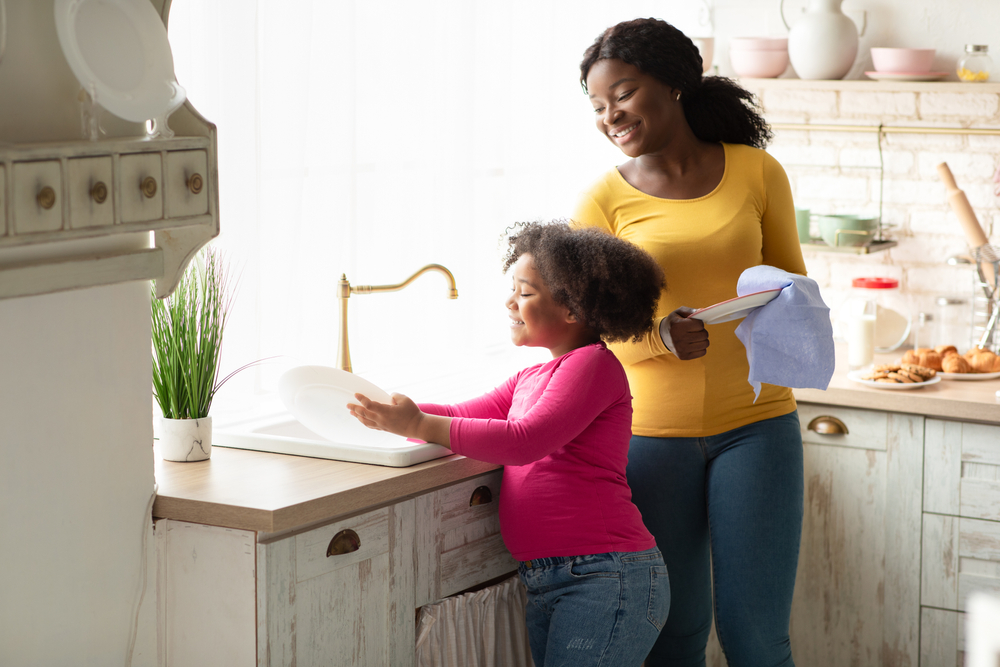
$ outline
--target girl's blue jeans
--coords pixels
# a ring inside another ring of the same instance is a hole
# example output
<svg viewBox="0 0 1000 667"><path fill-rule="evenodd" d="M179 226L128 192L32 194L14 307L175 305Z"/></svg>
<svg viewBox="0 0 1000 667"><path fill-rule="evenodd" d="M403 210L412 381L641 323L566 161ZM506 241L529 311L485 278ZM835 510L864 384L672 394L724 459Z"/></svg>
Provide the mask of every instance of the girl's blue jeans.
<svg viewBox="0 0 1000 667"><path fill-rule="evenodd" d="M631 439L627 476L635 502L664 557L670 575L672 603L668 620L646 661L647 667L702 667L714 612L717 635L730 667L772 667L793 665L788 631L799 550L803 512L803 456L801 435L797 411L707 438L655 438L635 436Z"/></svg>
<svg viewBox="0 0 1000 667"><path fill-rule="evenodd" d="M535 667L638 667L652 646L667 617L670 604L670 587L662 556L657 548L639 552L619 552L580 556L543 558L520 563L518 573L527 590L526 624Z"/></svg>

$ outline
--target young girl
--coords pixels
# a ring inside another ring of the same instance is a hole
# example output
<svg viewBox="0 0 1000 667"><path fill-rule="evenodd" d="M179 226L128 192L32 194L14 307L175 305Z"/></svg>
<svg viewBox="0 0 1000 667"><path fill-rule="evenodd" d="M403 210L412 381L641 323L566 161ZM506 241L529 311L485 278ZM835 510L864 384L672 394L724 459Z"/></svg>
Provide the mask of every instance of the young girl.
<svg viewBox="0 0 1000 667"><path fill-rule="evenodd" d="M601 340L636 340L649 331L664 279L658 264L636 245L596 230L571 230L567 224L524 224L511 236L503 268L512 270L513 288L507 302L513 344L544 347L552 351L553 360L523 370L486 395L455 405L416 404L404 395L394 394L392 405L377 403L358 393L359 405L349 404L352 414L367 426L448 446L456 453L505 466L498 512L505 544L519 564L519 574L528 591L527 625L534 665L616 666L641 665L668 616L670 592L663 559L631 498L625 475L631 427L631 396L623 368Z"/></svg>

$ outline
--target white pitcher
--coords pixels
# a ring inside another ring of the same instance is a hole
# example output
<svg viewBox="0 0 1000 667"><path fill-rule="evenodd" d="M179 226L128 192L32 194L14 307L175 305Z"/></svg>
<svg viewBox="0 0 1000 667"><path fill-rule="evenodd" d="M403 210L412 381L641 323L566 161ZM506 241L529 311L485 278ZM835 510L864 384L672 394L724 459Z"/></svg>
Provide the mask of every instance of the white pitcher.
<svg viewBox="0 0 1000 667"><path fill-rule="evenodd" d="M843 13L841 6L844 0L810 0L805 15L789 28L788 51L790 61L800 79L842 79L853 66L857 54L859 33L853 21ZM781 0L780 10L785 27L789 27L783 12L784 0ZM865 22L859 34L864 35L866 20L865 14Z"/></svg>

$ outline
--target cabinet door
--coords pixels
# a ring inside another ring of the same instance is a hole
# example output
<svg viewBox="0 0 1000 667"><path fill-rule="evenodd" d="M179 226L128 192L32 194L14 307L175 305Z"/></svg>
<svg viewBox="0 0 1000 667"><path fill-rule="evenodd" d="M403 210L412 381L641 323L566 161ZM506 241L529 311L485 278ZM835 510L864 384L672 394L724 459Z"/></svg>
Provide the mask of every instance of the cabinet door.
<svg viewBox="0 0 1000 667"><path fill-rule="evenodd" d="M417 498L416 601L418 607L436 601L516 570L517 564L504 545L499 526L498 509L502 472L499 470L455 484Z"/></svg>
<svg viewBox="0 0 1000 667"><path fill-rule="evenodd" d="M208 214L208 192L207 153L203 150L186 150L184 151L172 151L166 154L165 176L168 198L165 203L167 207L166 214L167 218L175 218Z"/></svg>
<svg viewBox="0 0 1000 667"><path fill-rule="evenodd" d="M68 185L70 208L70 220L72 229L113 225L114 221L112 165L112 159L109 155L101 157L77 158L68 160Z"/></svg>
<svg viewBox="0 0 1000 667"><path fill-rule="evenodd" d="M13 163L13 212L14 228L17 234L25 234L61 230L63 226L63 196L61 163L57 160L18 162Z"/></svg>
<svg viewBox="0 0 1000 667"><path fill-rule="evenodd" d="M120 159L120 184L121 218L123 223L159 220L163 218L163 186L161 153L143 153L139 154L122 155Z"/></svg>
<svg viewBox="0 0 1000 667"><path fill-rule="evenodd" d="M302 534L257 547L262 575L258 587L258 664L272 666L299 664L358 667L413 664L415 648L414 624L413 547L413 500L353 517Z"/></svg>
<svg viewBox="0 0 1000 667"><path fill-rule="evenodd" d="M791 642L796 665L916 665L919 654L921 493L924 418L918 416L814 405L798 406L803 427L805 490L803 531L791 626ZM812 421L823 416L835 417L846 425L849 433L824 435L808 428Z"/></svg>
<svg viewBox="0 0 1000 667"><path fill-rule="evenodd" d="M925 453L927 463L924 476L924 510L928 512L996 521L1000 521L1000 426L927 419Z"/></svg>

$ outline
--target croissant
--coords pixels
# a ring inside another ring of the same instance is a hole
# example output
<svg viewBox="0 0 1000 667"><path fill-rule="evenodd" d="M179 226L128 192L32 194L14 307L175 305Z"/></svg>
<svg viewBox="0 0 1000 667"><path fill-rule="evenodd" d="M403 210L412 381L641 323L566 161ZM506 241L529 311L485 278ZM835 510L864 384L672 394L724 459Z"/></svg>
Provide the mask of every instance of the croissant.
<svg viewBox="0 0 1000 667"><path fill-rule="evenodd" d="M945 373L968 373L972 371L972 367L968 360L959 354L955 353L947 356L942 360L942 368Z"/></svg>
<svg viewBox="0 0 1000 667"><path fill-rule="evenodd" d="M972 356L969 362L974 372L981 373L985 373L992 372L997 355L987 350L981 350Z"/></svg>
<svg viewBox="0 0 1000 667"><path fill-rule="evenodd" d="M956 346L951 345L939 345L934 348L936 352L940 354L942 358L946 357L953 354L958 354Z"/></svg>
<svg viewBox="0 0 1000 667"><path fill-rule="evenodd" d="M907 351L903 356L901 363L906 364L913 364L926 367L931 368L937 371L942 371L942 355L933 349L927 348L915 348L917 349Z"/></svg>

